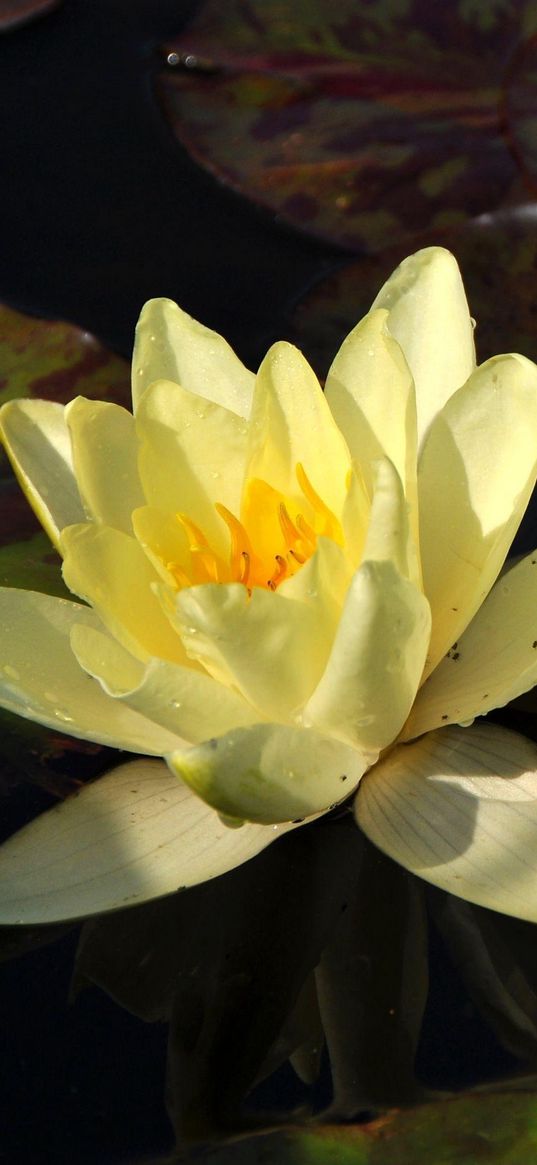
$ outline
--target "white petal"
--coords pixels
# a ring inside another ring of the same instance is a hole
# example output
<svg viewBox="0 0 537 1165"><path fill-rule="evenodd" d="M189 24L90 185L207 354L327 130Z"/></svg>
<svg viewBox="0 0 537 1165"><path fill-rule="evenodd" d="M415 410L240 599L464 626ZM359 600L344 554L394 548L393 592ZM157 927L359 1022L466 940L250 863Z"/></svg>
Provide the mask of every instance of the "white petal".
<svg viewBox="0 0 537 1165"><path fill-rule="evenodd" d="M307 699L321 674L330 648L332 625L319 627L315 605L288 598L281 594L254 587L250 598L245 586L235 584L210 584L184 589L177 596L168 616L181 636L188 655L203 664L214 678L237 689L248 701L259 709L263 718L290 719L295 709Z"/></svg>
<svg viewBox="0 0 537 1165"><path fill-rule="evenodd" d="M292 826L273 827L250 825L237 829L227 829L213 811L173 776L163 762L141 760L123 764L44 814L7 841L0 850L0 922L4 924L38 924L79 918L144 902L215 877L247 861Z"/></svg>
<svg viewBox="0 0 537 1165"><path fill-rule="evenodd" d="M2 647L2 664L0 668L0 707L70 735L131 751L159 755L178 745L176 736L106 695L98 684L81 669L71 650L69 638L73 625L78 623L98 629L101 625L94 612L78 604L34 592L0 588L0 631Z"/></svg>
<svg viewBox="0 0 537 1165"><path fill-rule="evenodd" d="M377 846L407 869L456 896L517 917L537 922L537 746L526 738L492 724L483 723L466 729L453 727L432 733L409 745L400 746L373 769L363 781L355 803L358 824Z"/></svg>
<svg viewBox="0 0 537 1165"><path fill-rule="evenodd" d="M261 724L248 728L238 729L193 748L174 752L167 759L172 769L205 801L227 816L266 824L302 818L325 811L352 792L367 766L367 759L356 750L313 730L289 727L279 724Z"/></svg>
<svg viewBox="0 0 537 1165"><path fill-rule="evenodd" d="M101 682L106 692L187 742L195 743L234 727L259 722L259 714L239 694L193 666L184 667L153 659L145 668L129 656L119 644L108 636L88 626L75 625L71 638L72 647L81 666Z"/></svg>
<svg viewBox="0 0 537 1165"><path fill-rule="evenodd" d="M465 722L505 704L537 684L537 552L526 557L501 576L463 635L437 667L419 692L402 735L402 739L410 739L434 728L453 722Z"/></svg>
<svg viewBox="0 0 537 1165"><path fill-rule="evenodd" d="M475 354L472 325L462 281L456 259L446 250L438 246L421 250L404 260L392 275L376 297L371 309L384 308L389 311L388 328L401 347L415 381L419 440L421 440L431 421L456 389L466 381L475 366Z"/></svg>
<svg viewBox="0 0 537 1165"><path fill-rule="evenodd" d="M421 676L430 630L430 616L427 601L418 589L399 574L391 562L365 562L356 574L351 585L325 672L303 712L304 723L334 735L368 753L372 764L380 750L392 742L407 717Z"/></svg>
<svg viewBox="0 0 537 1165"><path fill-rule="evenodd" d="M132 365L132 383L133 405L135 412L141 396L148 385L159 379L171 380L198 395L225 407L245 418L249 416L255 376L246 369L225 340L217 333L199 323L169 299L153 299L144 306L137 326Z"/></svg>
<svg viewBox="0 0 537 1165"><path fill-rule="evenodd" d="M467 383L453 396L431 426L419 461L418 478L420 517L420 545L425 591L431 604L433 625L427 669L428 674L461 634L485 598L500 571L531 494L537 471L537 366L519 355L496 356L477 369Z"/></svg>
<svg viewBox="0 0 537 1165"><path fill-rule="evenodd" d="M29 399L8 402L0 411L0 433L21 487L54 545L59 549L59 536L64 526L86 520L73 469L70 439L64 416L64 406L53 402Z"/></svg>
<svg viewBox="0 0 537 1165"><path fill-rule="evenodd" d="M351 463L347 445L334 419L316 376L302 354L289 343L281 342L271 348L259 369L253 398L249 437L249 460L245 476L263 479L285 494L301 498L296 477L296 465L302 464L313 488L339 519L347 491L346 478Z"/></svg>
<svg viewBox="0 0 537 1165"><path fill-rule="evenodd" d="M78 397L65 408L65 417L71 438L73 462L81 496L89 516L106 524L127 532L132 533L131 513L145 502L138 473L137 460L138 452L135 425L132 415L118 405Z"/></svg>

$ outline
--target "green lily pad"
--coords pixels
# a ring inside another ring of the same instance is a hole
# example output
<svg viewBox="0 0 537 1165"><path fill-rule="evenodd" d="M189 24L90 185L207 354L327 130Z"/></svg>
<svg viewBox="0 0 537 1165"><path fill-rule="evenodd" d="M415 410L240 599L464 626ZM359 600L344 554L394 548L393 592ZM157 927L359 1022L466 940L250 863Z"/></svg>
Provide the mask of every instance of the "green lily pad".
<svg viewBox="0 0 537 1165"><path fill-rule="evenodd" d="M537 1153L537 1094L533 1092L505 1092L491 1094L473 1093L407 1110L392 1110L364 1125L343 1126L319 1125L252 1139L222 1148L204 1158L209 1165L279 1165L478 1165L482 1162L492 1165L519 1165L535 1161Z"/></svg>
<svg viewBox="0 0 537 1165"><path fill-rule="evenodd" d="M534 31L534 6L527 0L501 0L484 6L470 0L424 5L417 0L378 0L357 6L354 0L303 0L291 10L279 0L206 0L185 33L163 47L169 69L157 78L157 94L176 137L198 162L223 181L301 229L344 246L372 253L403 240L418 239L426 232L456 226L484 212L492 211L512 193L518 170L504 127L503 92L511 78L509 62ZM511 116L515 126L520 113L514 100ZM526 120L535 121L535 107Z"/></svg>

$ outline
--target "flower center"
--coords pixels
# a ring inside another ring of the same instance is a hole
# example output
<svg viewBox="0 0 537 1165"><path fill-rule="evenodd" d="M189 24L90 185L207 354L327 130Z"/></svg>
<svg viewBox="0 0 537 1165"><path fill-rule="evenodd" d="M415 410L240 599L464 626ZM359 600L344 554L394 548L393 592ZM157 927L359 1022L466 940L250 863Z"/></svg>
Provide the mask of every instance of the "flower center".
<svg viewBox="0 0 537 1165"><path fill-rule="evenodd" d="M228 528L230 545L227 557L213 548L202 530L185 514L179 513L175 516L188 538L190 563L167 563L168 569L173 575L180 589L208 582L228 583L237 582L244 584L250 592L254 586L275 591L285 579L294 575L316 550L318 536L326 536L343 546L343 533L340 522L315 491L302 465L298 463L295 472L302 497L295 499L286 496L261 479L252 478L247 482L243 494L240 520L222 503L215 503L215 509Z"/></svg>

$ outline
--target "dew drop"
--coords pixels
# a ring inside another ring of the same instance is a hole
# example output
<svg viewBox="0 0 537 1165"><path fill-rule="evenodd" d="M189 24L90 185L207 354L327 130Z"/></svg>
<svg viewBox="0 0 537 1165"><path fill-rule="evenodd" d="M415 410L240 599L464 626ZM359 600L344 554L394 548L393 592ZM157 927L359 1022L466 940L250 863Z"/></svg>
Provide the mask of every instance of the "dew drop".
<svg viewBox="0 0 537 1165"><path fill-rule="evenodd" d="M71 715L67 713L65 709L59 708L54 708L54 714L56 718L65 723L72 723L74 719Z"/></svg>

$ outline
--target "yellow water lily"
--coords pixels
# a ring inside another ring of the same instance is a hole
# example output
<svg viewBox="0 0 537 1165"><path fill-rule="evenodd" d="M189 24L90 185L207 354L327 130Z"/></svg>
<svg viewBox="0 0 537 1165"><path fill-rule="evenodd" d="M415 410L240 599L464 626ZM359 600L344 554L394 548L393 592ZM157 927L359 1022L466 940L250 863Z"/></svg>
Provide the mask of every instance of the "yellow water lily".
<svg viewBox="0 0 537 1165"><path fill-rule="evenodd" d="M395 271L335 357L323 391L302 354L288 343L274 344L254 377L221 339L167 300L152 300L141 313L133 360L133 414L113 404L78 398L66 407L40 400L12 401L0 411L1 436L21 485L62 558L65 583L83 603L5 587L0 593L1 651L0 706L68 733L168 761L142 760L121 767L17 834L0 850L1 920L14 922L79 916L146 899L217 875L249 858L280 834L357 793L357 822L372 840L407 868L472 901L537 921L537 749L527 739L488 723L459 727L529 689L537 680L537 554L500 573L537 477L537 367L521 355L500 355L476 368L472 324L456 261L446 250L431 247L410 257Z"/></svg>

